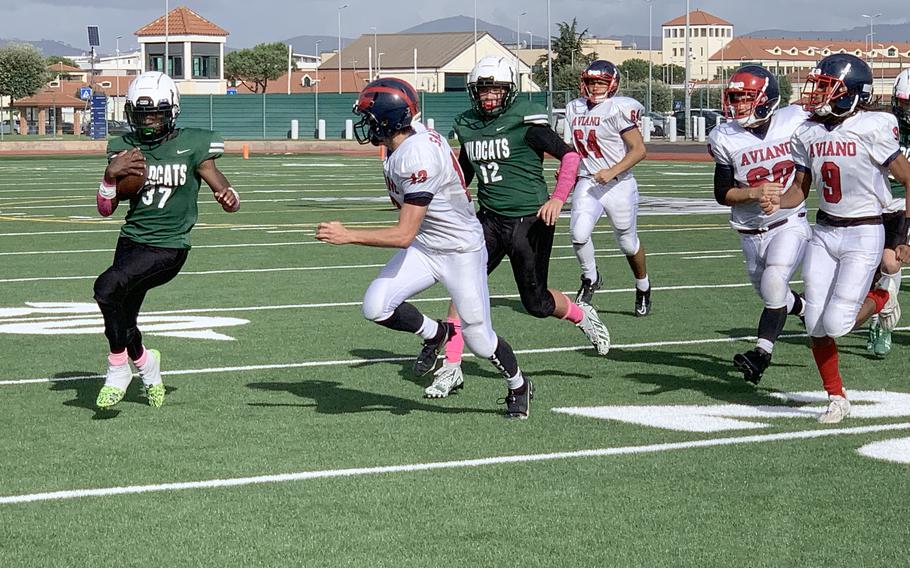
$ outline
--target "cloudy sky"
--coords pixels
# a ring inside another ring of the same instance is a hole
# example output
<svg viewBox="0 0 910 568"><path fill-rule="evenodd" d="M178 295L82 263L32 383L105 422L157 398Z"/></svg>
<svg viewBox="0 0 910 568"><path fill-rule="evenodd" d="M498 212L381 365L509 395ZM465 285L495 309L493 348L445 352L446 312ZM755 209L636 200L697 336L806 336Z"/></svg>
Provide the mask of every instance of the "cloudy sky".
<svg viewBox="0 0 910 568"><path fill-rule="evenodd" d="M376 26L380 33L391 33L434 19L458 15L473 16L474 4L471 0L440 0L417 2L408 0L170 0L170 6L185 5L232 33L227 42L233 47L248 47L260 42L280 40L299 35L335 35L337 31L337 10L340 5L350 4L342 13L342 34L347 37L356 37ZM101 26L102 51L114 51L114 37L122 35L121 50L138 45L132 32L164 13L165 0L132 2L121 0L0 0L0 37L31 40L56 39L81 49L87 44L85 25ZM883 13L876 23L899 23L910 18L910 12L906 0L872 0L862 4L849 0L802 1L768 0L758 3L748 0L691 0L691 8L704 10L731 21L737 34L771 28L802 30L837 30L867 23L860 13ZM551 16L553 22L576 19L594 35L647 34L648 10L645 0L552 0ZM522 31L545 35L547 0L479 0L477 4L477 16L487 21L515 29L517 13L527 12L521 23ZM653 0L653 23L657 32L661 23L685 12L685 0Z"/></svg>

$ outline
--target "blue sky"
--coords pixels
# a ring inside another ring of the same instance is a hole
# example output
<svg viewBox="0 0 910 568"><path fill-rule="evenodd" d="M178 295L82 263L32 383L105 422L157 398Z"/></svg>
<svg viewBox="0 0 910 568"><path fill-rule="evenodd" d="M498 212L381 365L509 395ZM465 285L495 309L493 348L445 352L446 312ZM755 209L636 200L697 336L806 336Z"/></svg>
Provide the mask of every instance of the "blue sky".
<svg viewBox="0 0 910 568"><path fill-rule="evenodd" d="M232 33L227 42L233 47L247 47L264 41L275 41L299 35L336 35L338 6L349 4L342 12L342 33L347 37L356 37L376 26L380 33L392 33L429 20L456 15L473 16L473 0L439 0L434 2L345 0L172 0L169 6L185 5ZM102 37L102 51L113 51L115 37L122 34L121 49L137 45L132 32L164 12L165 0L127 3L120 0L0 0L0 37L31 40L56 39L80 48L86 47L86 25L100 25ZM737 34L770 28L819 30L837 30L866 24L861 13L883 13L876 23L898 23L910 17L906 0L873 1L865 4L844 0L794 2L790 0L764 0L758 3L747 0L692 1L691 8L704 10L731 21ZM578 19L580 28L587 27L592 35L646 34L648 29L648 9L645 0L552 0L551 22ZM521 19L522 31L545 35L547 0L481 0L477 2L478 18L515 29L517 14L527 12ZM685 13L685 0L653 0L653 19L655 31L665 21ZM30 26L28 22L41 22L40 28Z"/></svg>

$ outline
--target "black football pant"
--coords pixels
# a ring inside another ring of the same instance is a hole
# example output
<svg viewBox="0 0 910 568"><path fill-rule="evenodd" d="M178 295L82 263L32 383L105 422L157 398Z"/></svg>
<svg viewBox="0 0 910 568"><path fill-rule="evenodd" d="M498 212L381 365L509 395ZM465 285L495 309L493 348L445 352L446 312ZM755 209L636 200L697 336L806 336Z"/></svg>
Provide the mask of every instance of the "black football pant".
<svg viewBox="0 0 910 568"><path fill-rule="evenodd" d="M483 228L488 257L487 272L491 273L501 262L505 255L509 257L515 282L519 292L522 304L530 315L540 318L552 316L555 309L555 302L548 289L548 271L555 230L555 226L548 226L534 214L521 217L505 217L482 208L477 215Z"/></svg>
<svg viewBox="0 0 910 568"><path fill-rule="evenodd" d="M138 314L147 291L170 281L179 273L188 256L189 249L163 248L142 244L121 236L117 243L112 266L99 276L94 283L94 297L103 315L105 326L105 333L112 353L118 353L126 349L131 359L136 359L142 355L142 337L137 325Z"/></svg>

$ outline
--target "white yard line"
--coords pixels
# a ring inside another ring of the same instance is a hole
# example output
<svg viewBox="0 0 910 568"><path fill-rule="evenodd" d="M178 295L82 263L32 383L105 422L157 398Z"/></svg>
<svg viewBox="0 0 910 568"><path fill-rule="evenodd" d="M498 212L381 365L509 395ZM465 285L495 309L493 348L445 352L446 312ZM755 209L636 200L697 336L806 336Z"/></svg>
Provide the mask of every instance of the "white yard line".
<svg viewBox="0 0 910 568"><path fill-rule="evenodd" d="M718 438L678 442L547 453L489 457L464 460L353 468L320 470L232 478L86 489L80 489L6 496L0 497L0 504L18 504L92 497L100 497L197 489L208 489L291 482L318 479L347 478L374 475L382 475L527 463L584 458L592 458L661 453L671 451L797 440L803 440L906 430L910 429L910 423L900 423L846 428L820 429L757 435Z"/></svg>

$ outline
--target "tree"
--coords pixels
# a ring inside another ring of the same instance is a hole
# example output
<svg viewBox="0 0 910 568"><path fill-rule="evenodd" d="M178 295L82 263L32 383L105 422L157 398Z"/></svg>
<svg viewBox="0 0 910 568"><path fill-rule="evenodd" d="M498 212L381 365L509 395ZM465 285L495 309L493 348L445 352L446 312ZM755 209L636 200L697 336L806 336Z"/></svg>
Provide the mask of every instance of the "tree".
<svg viewBox="0 0 910 568"><path fill-rule="evenodd" d="M70 58L63 56L52 55L45 58L46 64L48 67L57 63L61 63L68 66L79 68L75 61Z"/></svg>
<svg viewBox="0 0 910 568"><path fill-rule="evenodd" d="M596 58L596 53L584 55L582 48L588 29L577 32L577 23L574 18L571 23L565 22L558 23L559 35L551 37L551 48L555 56L552 64L554 81L553 89L558 91L556 78L564 68L572 70L579 68L583 69ZM539 69L534 76L534 81L539 85L546 86L548 77L547 72L547 57L545 53L537 62ZM578 71L575 76L575 84L573 88L577 88Z"/></svg>
<svg viewBox="0 0 910 568"><path fill-rule="evenodd" d="M672 95L670 87L661 81L652 81L651 89L652 97L652 111L659 112L667 112L672 110ZM624 80L621 84L619 94L636 99L647 109L647 99L648 85L646 80L636 82Z"/></svg>
<svg viewBox="0 0 910 568"><path fill-rule="evenodd" d="M654 66L654 78L662 80L669 84L680 84L685 82L685 68L675 64L662 64L660 65Z"/></svg>
<svg viewBox="0 0 910 568"><path fill-rule="evenodd" d="M10 102L35 94L48 82L49 78L46 62L40 51L31 45L23 44L14 44L0 48L0 97L5 96L10 97ZM10 113L11 133L12 131L12 113Z"/></svg>
<svg viewBox="0 0 910 568"><path fill-rule="evenodd" d="M792 85L790 79L785 75L779 75L778 77L779 87L781 95L781 100L780 105L781 107L789 105L792 95Z"/></svg>
<svg viewBox="0 0 910 568"><path fill-rule="evenodd" d="M259 44L253 47L232 52L225 56L224 67L226 79L239 81L254 93L266 92L268 82L277 79L287 72L287 46L280 42L265 44Z"/></svg>
<svg viewBox="0 0 910 568"><path fill-rule="evenodd" d="M617 67L621 74L621 78L623 82L636 82L647 81L649 70L649 65L648 61L641 59L634 58L625 61ZM653 75L652 79L661 79L661 75ZM654 68L655 73L658 70Z"/></svg>

